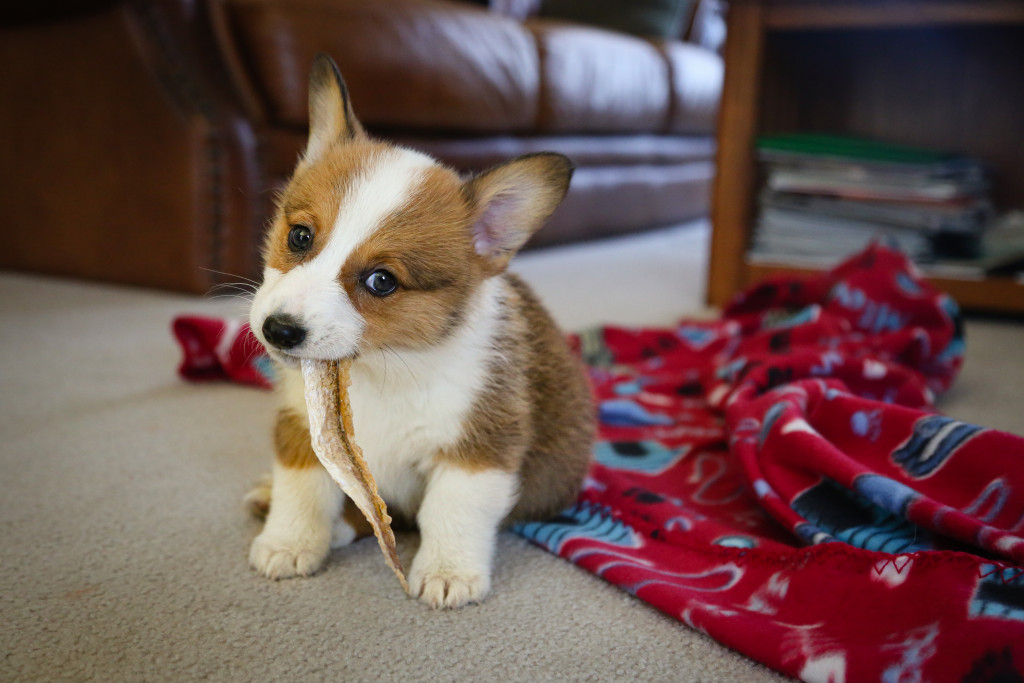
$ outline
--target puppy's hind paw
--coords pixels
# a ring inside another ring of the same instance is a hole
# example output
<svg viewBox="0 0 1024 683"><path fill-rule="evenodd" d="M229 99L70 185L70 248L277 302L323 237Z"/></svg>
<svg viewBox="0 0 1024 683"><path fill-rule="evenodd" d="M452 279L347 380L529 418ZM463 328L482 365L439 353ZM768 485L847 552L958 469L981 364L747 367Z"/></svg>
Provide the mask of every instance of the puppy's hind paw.
<svg viewBox="0 0 1024 683"><path fill-rule="evenodd" d="M289 540L273 538L264 533L256 537L252 544L249 557L249 563L256 570L272 580L310 576L321 568L328 554L329 544L312 544L308 546Z"/></svg>
<svg viewBox="0 0 1024 683"><path fill-rule="evenodd" d="M272 478L269 474L260 478L253 488L243 497L243 502L252 516L261 520L265 520L269 512L271 501Z"/></svg>

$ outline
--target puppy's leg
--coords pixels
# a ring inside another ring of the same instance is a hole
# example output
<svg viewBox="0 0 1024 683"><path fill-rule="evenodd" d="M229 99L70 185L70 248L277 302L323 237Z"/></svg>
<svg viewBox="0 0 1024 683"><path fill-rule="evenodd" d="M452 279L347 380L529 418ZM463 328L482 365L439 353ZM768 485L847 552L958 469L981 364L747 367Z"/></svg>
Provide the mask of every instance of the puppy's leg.
<svg viewBox="0 0 1024 683"><path fill-rule="evenodd" d="M264 529L252 543L249 560L254 569L270 578L276 579L311 575L322 566L332 544L345 540L346 534L333 528L338 521L344 495L320 464L311 447L308 429L300 418L290 411L280 411L275 431L276 460L274 464L270 507Z"/></svg>
<svg viewBox="0 0 1024 683"><path fill-rule="evenodd" d="M489 593L494 547L499 525L512 508L518 495L518 477L514 474L495 469L469 471L450 464L439 464L431 475L417 518L422 540L410 572L409 583L412 594L434 608L456 608L471 602L479 602Z"/></svg>
<svg viewBox="0 0 1024 683"><path fill-rule="evenodd" d="M347 497L344 497L343 514L333 522L331 549L337 549L348 545L358 538L373 535L372 528L355 505ZM259 480L252 490L242 499L251 514L262 521L266 521L269 512L271 501L272 477L269 472Z"/></svg>

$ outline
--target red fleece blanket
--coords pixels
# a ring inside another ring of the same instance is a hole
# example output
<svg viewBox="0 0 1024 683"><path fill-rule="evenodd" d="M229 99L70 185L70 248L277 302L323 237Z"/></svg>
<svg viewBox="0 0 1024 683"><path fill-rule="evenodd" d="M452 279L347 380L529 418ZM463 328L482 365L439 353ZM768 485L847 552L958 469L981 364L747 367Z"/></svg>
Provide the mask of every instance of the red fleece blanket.
<svg viewBox="0 0 1024 683"><path fill-rule="evenodd" d="M669 330L604 328L573 338L591 370L602 421L592 467L579 503L555 519L518 526L519 533L723 643L779 671L811 681L964 681L1021 680L1024 654L1024 439L938 415L931 407L935 396L948 388L962 362L963 340L956 304L921 280L903 255L874 246L830 272L805 279L787 278L766 282L738 297L716 322L685 322ZM187 352L182 374L190 375L189 349L203 348L203 377L219 376L256 384L265 384L252 338L244 328L225 343L209 330L223 323L181 318L174 327Z"/></svg>

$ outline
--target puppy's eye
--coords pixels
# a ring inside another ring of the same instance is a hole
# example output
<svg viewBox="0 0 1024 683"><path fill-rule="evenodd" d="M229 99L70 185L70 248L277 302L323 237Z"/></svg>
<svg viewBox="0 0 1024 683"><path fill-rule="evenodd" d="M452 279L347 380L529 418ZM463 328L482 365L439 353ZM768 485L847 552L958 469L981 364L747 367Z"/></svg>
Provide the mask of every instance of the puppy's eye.
<svg viewBox="0 0 1024 683"><path fill-rule="evenodd" d="M300 253L308 250L312 244L313 238L313 233L312 228L302 224L298 224L292 226L288 236L288 246L294 252Z"/></svg>
<svg viewBox="0 0 1024 683"><path fill-rule="evenodd" d="M379 269L374 271L364 279L363 284L370 293L380 297L387 296L396 290L397 286L397 281L394 275L387 271Z"/></svg>

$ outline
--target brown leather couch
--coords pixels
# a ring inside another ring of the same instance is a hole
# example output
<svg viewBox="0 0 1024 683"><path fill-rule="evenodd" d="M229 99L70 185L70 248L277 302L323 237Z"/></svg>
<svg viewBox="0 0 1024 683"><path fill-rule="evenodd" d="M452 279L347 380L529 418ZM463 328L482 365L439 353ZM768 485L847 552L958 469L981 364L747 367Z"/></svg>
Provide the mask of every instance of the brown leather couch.
<svg viewBox="0 0 1024 683"><path fill-rule="evenodd" d="M682 41L655 41L571 23L533 18L523 21L456 0L250 0L64 1L39 9L0 10L0 135L4 139L0 191L7 241L0 254L3 267L198 292L235 275L258 278L261 232L272 210L273 194L291 170L305 141L307 71L317 51L332 54L349 84L356 112L370 131L425 150L464 170L480 169L516 154L549 149L566 152L578 166L568 198L532 245L563 243L653 227L705 214L713 168L713 133L723 69L717 53Z"/></svg>

